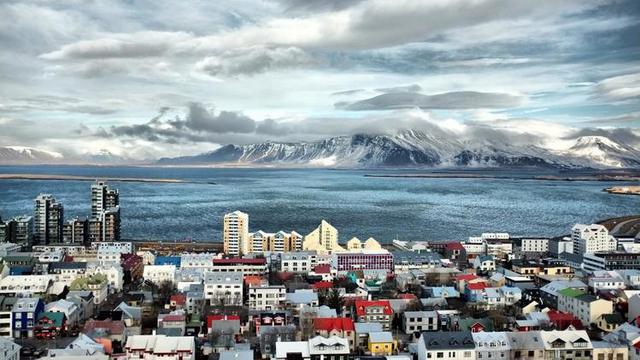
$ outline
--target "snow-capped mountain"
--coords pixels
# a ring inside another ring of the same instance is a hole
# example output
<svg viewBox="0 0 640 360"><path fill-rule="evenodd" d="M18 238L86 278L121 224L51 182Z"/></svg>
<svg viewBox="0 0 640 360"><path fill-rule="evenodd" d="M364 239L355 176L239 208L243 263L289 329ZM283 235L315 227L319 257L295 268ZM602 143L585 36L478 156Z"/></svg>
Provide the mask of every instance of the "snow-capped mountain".
<svg viewBox="0 0 640 360"><path fill-rule="evenodd" d="M583 159L588 162L595 162L607 167L618 168L629 168L640 167L640 151L629 146L618 143L607 137L603 136L583 136L576 139L575 143L565 154L572 157Z"/></svg>
<svg viewBox="0 0 640 360"><path fill-rule="evenodd" d="M0 148L0 164L32 164L55 163L61 162L64 158L63 154L29 147L15 146L5 146Z"/></svg>
<svg viewBox="0 0 640 360"><path fill-rule="evenodd" d="M261 164L328 167L390 167L411 166L446 167L453 166L476 167L520 167L524 166L539 167L566 167L570 168L587 167L599 168L620 167L640 167L640 153L629 146L623 145L605 137L586 136L576 139L574 144L564 151L550 150L539 144L514 145L508 141L502 141L486 139L460 140L454 137L414 130L403 130L394 135L370 135L362 134L334 137L319 141L294 143L280 142L269 142L246 145L226 145L214 151L194 156L160 159L157 164L170 165L239 164Z"/></svg>

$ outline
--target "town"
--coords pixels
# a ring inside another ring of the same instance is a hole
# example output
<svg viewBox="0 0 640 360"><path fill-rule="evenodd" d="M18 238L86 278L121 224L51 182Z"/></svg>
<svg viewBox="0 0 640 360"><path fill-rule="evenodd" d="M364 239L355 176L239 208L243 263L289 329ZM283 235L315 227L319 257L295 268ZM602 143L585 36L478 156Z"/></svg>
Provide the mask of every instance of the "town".
<svg viewBox="0 0 640 360"><path fill-rule="evenodd" d="M50 359L105 359L336 360L361 359L416 360L439 359L580 359L609 360L640 359L640 237L621 231L631 220L601 224L575 224L558 237L514 237L507 233L484 232L464 240L437 242L427 240L380 242L373 238L340 240L338 229L320 218L318 227L306 235L286 229L251 230L248 212L232 211L222 216L222 240L215 244L158 243L121 240L120 192L103 181L95 181L88 190L87 218L64 219L64 206L51 194L36 196L33 214L0 220L0 358L10 360L39 358Z"/></svg>

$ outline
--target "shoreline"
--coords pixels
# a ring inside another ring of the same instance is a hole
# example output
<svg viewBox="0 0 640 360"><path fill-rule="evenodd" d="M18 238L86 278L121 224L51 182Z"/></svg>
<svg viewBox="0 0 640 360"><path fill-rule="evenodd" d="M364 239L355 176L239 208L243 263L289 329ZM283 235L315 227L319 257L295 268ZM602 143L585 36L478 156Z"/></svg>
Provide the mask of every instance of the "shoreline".
<svg viewBox="0 0 640 360"><path fill-rule="evenodd" d="M158 179L148 178L137 178L115 177L95 177L87 176L65 175L32 174L10 174L4 173L0 175L0 180L46 180L69 181L91 181L102 180L112 182L130 182L153 183L189 183L191 182L179 179L160 178Z"/></svg>
<svg viewBox="0 0 640 360"><path fill-rule="evenodd" d="M518 180L536 180L559 181L622 181L633 182L640 181L640 177L636 176L606 175L597 174L593 175L564 176L558 175L529 175L517 176L503 175L481 174L453 173L428 173L426 174L365 174L364 177L379 178L406 178L445 179L495 179Z"/></svg>

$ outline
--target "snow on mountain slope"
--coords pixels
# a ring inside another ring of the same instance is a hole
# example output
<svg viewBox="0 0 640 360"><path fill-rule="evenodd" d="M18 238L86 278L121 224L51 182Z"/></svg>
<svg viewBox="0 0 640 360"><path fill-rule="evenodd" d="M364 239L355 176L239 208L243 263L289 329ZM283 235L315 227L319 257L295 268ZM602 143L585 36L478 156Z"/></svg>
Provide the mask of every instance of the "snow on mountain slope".
<svg viewBox="0 0 640 360"><path fill-rule="evenodd" d="M64 157L61 153L53 152L29 147L17 146L5 146L0 148L0 163L5 164L22 164L26 163L28 164L58 162L62 161Z"/></svg>
<svg viewBox="0 0 640 360"><path fill-rule="evenodd" d="M507 139L491 139L487 138L460 140L452 136L446 136L415 130L404 130L392 135L374 135L358 134L350 136L341 136L313 142L289 143L270 142L246 145L227 145L214 151L200 155L176 158L166 158L159 160L158 164L205 164L228 163L289 165L327 167L367 167L412 166L519 167L523 166L538 167L592 167L596 168L617 167L640 167L640 154L631 147L625 146L605 137L580 137L571 148L561 152L548 149L540 144L513 144Z"/></svg>

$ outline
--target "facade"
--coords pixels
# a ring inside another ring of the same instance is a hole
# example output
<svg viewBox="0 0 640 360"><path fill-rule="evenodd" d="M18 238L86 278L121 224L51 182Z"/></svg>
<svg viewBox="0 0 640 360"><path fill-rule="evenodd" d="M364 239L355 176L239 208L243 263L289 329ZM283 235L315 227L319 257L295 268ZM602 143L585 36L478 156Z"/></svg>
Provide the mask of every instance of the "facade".
<svg viewBox="0 0 640 360"><path fill-rule="evenodd" d="M224 254L239 255L249 253L249 215L238 210L231 213L225 214L223 220L223 232Z"/></svg>
<svg viewBox="0 0 640 360"><path fill-rule="evenodd" d="M611 314L613 311L613 304L610 300L601 299L589 294L587 294L579 290L569 288L559 291L558 296L558 311L571 313L581 320L584 326L588 326L591 324L596 324L600 316L604 314Z"/></svg>
<svg viewBox="0 0 640 360"><path fill-rule="evenodd" d="M341 317L318 317L313 320L315 334L325 338L336 336L342 338L347 339L349 346L352 351L355 350L355 332L354 323L351 318Z"/></svg>
<svg viewBox="0 0 640 360"><path fill-rule="evenodd" d="M543 238L524 238L519 240L520 242L520 253L545 253L549 252L549 239Z"/></svg>
<svg viewBox="0 0 640 360"><path fill-rule="evenodd" d="M467 331L461 331L459 332L423 332L418 342L418 360L439 359L476 360L476 347L471 332Z"/></svg>
<svg viewBox="0 0 640 360"><path fill-rule="evenodd" d="M393 255L389 252L385 250L359 250L356 252L338 252L333 254L333 267L338 271L376 270L386 270L390 272L393 271Z"/></svg>
<svg viewBox="0 0 640 360"><path fill-rule="evenodd" d="M402 251L393 251L394 272L406 272L417 269L425 269L434 268L442 266L441 255L435 252L427 251L422 251L418 252L406 250Z"/></svg>
<svg viewBox="0 0 640 360"><path fill-rule="evenodd" d="M88 236L88 220L83 218L74 218L63 223L62 232L62 242L66 244L85 244Z"/></svg>
<svg viewBox="0 0 640 360"><path fill-rule="evenodd" d="M640 253L630 253L618 251L614 251L612 252L600 252L591 254L591 253L584 254L582 266L586 270L592 271L603 270L640 270Z"/></svg>
<svg viewBox="0 0 640 360"><path fill-rule="evenodd" d="M493 256L487 255L479 255L474 258L473 265L476 270L486 273L486 272L495 271L496 269L496 265Z"/></svg>
<svg viewBox="0 0 640 360"><path fill-rule="evenodd" d="M438 322L438 313L435 311L406 311L402 313L402 326L406 334L411 334L417 332L432 331L436 331L439 329Z"/></svg>
<svg viewBox="0 0 640 360"><path fill-rule="evenodd" d="M112 189L103 181L96 181L91 187L91 218L96 219L101 218L103 211L119 206L119 194L117 189Z"/></svg>
<svg viewBox="0 0 640 360"><path fill-rule="evenodd" d="M33 234L34 224L33 217L29 216L22 216L12 219L14 228L13 229L13 242L20 244L32 244L33 240Z"/></svg>
<svg viewBox="0 0 640 360"><path fill-rule="evenodd" d="M0 358L4 360L20 360L20 351L21 347L17 344L9 339L4 338L0 338Z"/></svg>
<svg viewBox="0 0 640 360"><path fill-rule="evenodd" d="M143 277L145 281L149 281L157 285L158 285L164 282L168 282L175 283L176 269L175 265L145 265L143 272Z"/></svg>
<svg viewBox="0 0 640 360"><path fill-rule="evenodd" d="M388 300L371 301L367 300L355 300L355 310L358 322L376 322L382 324L383 330L390 330L393 317L393 311Z"/></svg>
<svg viewBox="0 0 640 360"><path fill-rule="evenodd" d="M289 253L284 253L280 255L280 272L286 272L307 273L313 270L317 264L317 256L315 252L293 252Z"/></svg>
<svg viewBox="0 0 640 360"><path fill-rule="evenodd" d="M120 241L120 206L115 206L102 211L100 218L101 222L102 232L102 241L113 242Z"/></svg>
<svg viewBox="0 0 640 360"><path fill-rule="evenodd" d="M510 357L511 348L509 340L509 333L505 332L474 332L471 334L475 344L476 354L476 359L509 359Z"/></svg>
<svg viewBox="0 0 640 360"><path fill-rule="evenodd" d="M69 328L71 328L74 326L79 325L80 320L80 310L78 306L73 302L62 299L57 301L49 303L45 305L45 312L57 313L61 313L65 315L66 319L66 323Z"/></svg>
<svg viewBox="0 0 640 360"><path fill-rule="evenodd" d="M40 194L35 200L34 223L34 244L43 245L51 243L62 243L62 232L63 216L64 210L62 205L56 202L52 195L48 194Z"/></svg>
<svg viewBox="0 0 640 360"><path fill-rule="evenodd" d="M34 330L38 317L44 310L44 302L39 298L19 298L13 307L12 313L13 317L13 338L30 338L34 336Z"/></svg>
<svg viewBox="0 0 640 360"><path fill-rule="evenodd" d="M610 236L608 231L603 225L595 224L588 225L582 224L577 224L572 227L572 233L573 249L575 254L580 254L602 252L615 251L617 248L617 241L611 236Z"/></svg>
<svg viewBox="0 0 640 360"><path fill-rule="evenodd" d="M239 272L245 275L264 275L268 271L266 259L262 258L239 258L235 258L213 259L213 264L209 271L214 272Z"/></svg>
<svg viewBox="0 0 640 360"><path fill-rule="evenodd" d="M563 331L540 331L539 334L545 349L545 359L562 359L585 360L592 360L592 355L593 347L586 331L582 330L567 330Z"/></svg>
<svg viewBox="0 0 640 360"><path fill-rule="evenodd" d="M392 355L395 348L395 342L393 336L391 332L386 331L384 332L373 332L369 333L368 346L368 353L373 356L388 356Z"/></svg>
<svg viewBox="0 0 640 360"><path fill-rule="evenodd" d="M248 234L249 247L249 252L254 253L272 252L275 253L298 251L302 251L302 242L303 236L296 232L295 231L289 232L280 231L276 233L267 233L261 230L256 232Z"/></svg>
<svg viewBox="0 0 640 360"><path fill-rule="evenodd" d="M242 306L243 302L243 274L239 272L227 272L223 273L207 273L204 282L204 297L211 305L226 306Z"/></svg>
<svg viewBox="0 0 640 360"><path fill-rule="evenodd" d="M255 286L251 285L248 289L248 305L251 310L272 310L279 309L286 299L286 289L284 285Z"/></svg>
<svg viewBox="0 0 640 360"><path fill-rule="evenodd" d="M12 310L14 306L18 299L14 297L0 296L0 338L12 338L13 321L13 317Z"/></svg>
<svg viewBox="0 0 640 360"><path fill-rule="evenodd" d="M338 230L334 227L324 220L322 220L320 226L305 236L302 247L303 251L314 251L320 254L328 254L345 251L345 249L340 246L338 242Z"/></svg>
<svg viewBox="0 0 640 360"><path fill-rule="evenodd" d="M174 359L185 360L195 360L195 338L191 336L177 336L155 335L132 335L127 338L124 350L126 355L125 359L137 360L141 359L146 360Z"/></svg>

